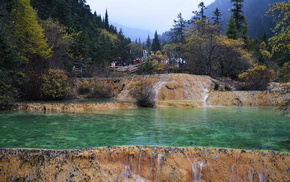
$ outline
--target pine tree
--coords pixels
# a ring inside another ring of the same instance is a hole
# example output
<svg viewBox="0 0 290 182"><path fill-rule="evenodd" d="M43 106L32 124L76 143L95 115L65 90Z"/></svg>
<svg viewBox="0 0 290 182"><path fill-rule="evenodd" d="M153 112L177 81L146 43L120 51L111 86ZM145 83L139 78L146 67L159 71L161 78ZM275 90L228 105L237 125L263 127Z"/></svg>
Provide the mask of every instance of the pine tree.
<svg viewBox="0 0 290 182"><path fill-rule="evenodd" d="M175 28L171 29L174 31L171 33L171 37L173 41L174 42L183 42L185 38L185 31L186 23L187 21L183 19L182 15L180 12L177 17L179 19L175 20L174 19L174 23L173 27Z"/></svg>
<svg viewBox="0 0 290 182"><path fill-rule="evenodd" d="M105 29L109 30L109 24L108 13L106 9L104 24L105 22Z"/></svg>
<svg viewBox="0 0 290 182"><path fill-rule="evenodd" d="M17 70L20 64L21 60L21 58L20 60L16 51L12 46L10 42L8 41L7 36L4 31L0 24L0 55L1 59L0 64L0 69L5 71L16 70Z"/></svg>
<svg viewBox="0 0 290 182"><path fill-rule="evenodd" d="M156 51L161 50L161 46L158 36L157 31L155 31L154 37L151 48L152 48L152 51Z"/></svg>
<svg viewBox="0 0 290 182"><path fill-rule="evenodd" d="M199 10L200 11L194 11L191 13L195 14L194 20L195 18L195 20L202 19L206 19L205 13L205 9L207 9L204 4L204 2L200 2L198 6Z"/></svg>
<svg viewBox="0 0 290 182"><path fill-rule="evenodd" d="M149 34L148 37L146 41L146 49L150 51L151 47L151 42Z"/></svg>
<svg viewBox="0 0 290 182"><path fill-rule="evenodd" d="M2 109L6 109L13 104L14 100L18 97L19 93L19 87L22 82L21 77L22 74L17 72L19 68L20 63L21 59L20 60L17 53L10 43L7 38L7 37L0 24L0 58L1 56L0 63L0 110Z"/></svg>
<svg viewBox="0 0 290 182"><path fill-rule="evenodd" d="M236 22L235 21L234 16L231 16L231 17L228 24L226 33L227 37L233 39L237 40L239 37L238 31L236 26Z"/></svg>
<svg viewBox="0 0 290 182"><path fill-rule="evenodd" d="M71 27L73 27L73 23L70 10L67 5L65 0L58 0L53 2L54 6L51 13L52 18L56 18L60 21L59 22L66 26Z"/></svg>
<svg viewBox="0 0 290 182"><path fill-rule="evenodd" d="M244 0L231 0L232 4L233 2L233 7L234 7L231 11L235 21L237 30L238 30L239 36L245 40L247 39L247 37L246 35L248 31L248 25L245 16L243 14L243 9L242 11L243 5Z"/></svg>
<svg viewBox="0 0 290 182"><path fill-rule="evenodd" d="M221 17L222 15L218 8L216 8L216 9L213 13L213 18L212 16L213 24L214 25L221 26Z"/></svg>
<svg viewBox="0 0 290 182"><path fill-rule="evenodd" d="M26 67L34 70L35 71L41 71L47 68L48 64L48 60L51 56L51 48L49 48L47 43L45 39L43 30L39 23L38 24L37 16L33 9L30 5L30 0L18 0L16 7L12 11L11 16L11 20L9 23L8 27L10 31L10 36L13 43L20 55L27 65Z"/></svg>
<svg viewBox="0 0 290 182"><path fill-rule="evenodd" d="M221 29L221 25L222 25L221 21L221 17L222 15L218 8L216 8L216 9L213 13L213 18L212 16L213 24L213 25L217 26L217 32L220 33Z"/></svg>

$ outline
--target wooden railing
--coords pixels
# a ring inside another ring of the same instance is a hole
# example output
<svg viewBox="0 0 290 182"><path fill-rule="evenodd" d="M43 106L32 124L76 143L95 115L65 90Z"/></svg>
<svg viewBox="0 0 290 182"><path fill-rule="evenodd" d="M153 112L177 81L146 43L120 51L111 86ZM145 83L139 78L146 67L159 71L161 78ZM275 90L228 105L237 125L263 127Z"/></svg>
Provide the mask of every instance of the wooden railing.
<svg viewBox="0 0 290 182"><path fill-rule="evenodd" d="M124 72L131 72L132 73L137 71L138 69L138 65L133 65L129 66L111 66L111 68L113 71Z"/></svg>

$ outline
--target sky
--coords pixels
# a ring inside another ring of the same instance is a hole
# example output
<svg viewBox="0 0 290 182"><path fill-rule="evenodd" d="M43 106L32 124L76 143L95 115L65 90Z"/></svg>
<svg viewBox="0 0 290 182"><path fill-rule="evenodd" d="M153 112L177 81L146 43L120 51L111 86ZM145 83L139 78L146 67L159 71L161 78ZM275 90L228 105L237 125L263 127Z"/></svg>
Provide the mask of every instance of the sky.
<svg viewBox="0 0 290 182"><path fill-rule="evenodd" d="M170 30L173 26L174 22L172 21L177 20L177 15L182 12L182 17L187 20L191 18L193 15L192 11L198 10L198 4L203 1L206 6L210 5L214 0L87 0L87 4L90 5L92 12L96 11L98 15L104 17L106 9L108 10L109 21L110 23L114 22L131 28L135 28L148 30L154 33L156 29L159 35L166 31Z"/></svg>

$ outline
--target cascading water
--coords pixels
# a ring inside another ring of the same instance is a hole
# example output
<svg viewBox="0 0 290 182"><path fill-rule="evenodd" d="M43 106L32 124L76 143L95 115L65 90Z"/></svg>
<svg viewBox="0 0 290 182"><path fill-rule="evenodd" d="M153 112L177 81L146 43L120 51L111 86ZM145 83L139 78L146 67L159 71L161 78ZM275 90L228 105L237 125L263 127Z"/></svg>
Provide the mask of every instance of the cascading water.
<svg viewBox="0 0 290 182"><path fill-rule="evenodd" d="M201 182L202 176L202 167L204 163L198 161L197 163L193 163L192 165L193 181L194 182Z"/></svg>
<svg viewBox="0 0 290 182"><path fill-rule="evenodd" d="M154 181L158 182L159 180L160 173L161 169L161 162L163 157L162 154L158 154L157 159L157 165L156 180Z"/></svg>
<svg viewBox="0 0 290 182"><path fill-rule="evenodd" d="M167 74L165 75L141 76L133 77L130 81L122 82L124 83L129 82L124 87L117 97L117 98L122 99L130 99L130 93L134 90L136 86L138 86L137 82L148 81L148 83L152 84L152 90L155 95L155 100L158 101L166 100L187 101L200 102L202 106L206 106L206 101L208 97L208 93L212 88L212 79L207 76L202 76L183 74Z"/></svg>
<svg viewBox="0 0 290 182"><path fill-rule="evenodd" d="M158 97L161 89L164 85L164 84L168 82L168 78L164 77L160 77L162 78L158 79L158 82L152 86L154 87L152 88L155 94L155 100L158 100Z"/></svg>
<svg viewBox="0 0 290 182"><path fill-rule="evenodd" d="M133 88L133 87L130 89L125 89L116 97L119 99L125 99L129 97L129 94ZM132 76L132 78L131 78L129 83L128 83L127 82L127 80L126 78L124 82L123 80L124 83L127 83L127 84L125 86L125 88L126 88L127 85L131 85L134 81L135 77L136 76Z"/></svg>

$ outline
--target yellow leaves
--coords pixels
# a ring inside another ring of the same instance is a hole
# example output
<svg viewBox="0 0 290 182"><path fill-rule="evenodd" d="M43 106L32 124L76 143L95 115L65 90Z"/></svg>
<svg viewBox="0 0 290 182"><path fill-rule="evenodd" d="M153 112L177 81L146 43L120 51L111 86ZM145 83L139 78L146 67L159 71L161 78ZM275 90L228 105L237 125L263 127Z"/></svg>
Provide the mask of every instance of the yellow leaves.
<svg viewBox="0 0 290 182"><path fill-rule="evenodd" d="M271 59L272 55L269 51L265 50L261 52L263 56L268 57L266 58Z"/></svg>
<svg viewBox="0 0 290 182"><path fill-rule="evenodd" d="M167 56L160 51L156 51L154 55L150 56L153 58L151 59L155 59L159 61L165 61L167 58Z"/></svg>
<svg viewBox="0 0 290 182"><path fill-rule="evenodd" d="M245 83L244 88L244 89L251 90L265 90L269 84L270 81L275 78L276 75L274 71L269 69L264 66L256 66L253 68L249 69L245 72L241 74L238 75L238 78Z"/></svg>
<svg viewBox="0 0 290 182"><path fill-rule="evenodd" d="M41 89L42 95L44 98L45 99L62 99L66 97L69 91L68 82L68 78L64 72L65 71L53 69L49 69L47 73L42 75L42 78L43 82L41 86Z"/></svg>
<svg viewBox="0 0 290 182"><path fill-rule="evenodd" d="M280 2L272 4L272 7L268 10L267 14L271 14L276 15L275 19L276 25L274 29L274 33L275 31L276 33L274 37L270 38L270 42L273 48L273 52L278 52L280 51L285 52L289 52L290 50L290 1L286 2Z"/></svg>
<svg viewBox="0 0 290 182"><path fill-rule="evenodd" d="M30 5L30 0L19 0L15 8L12 12L11 16L12 18L10 23L9 21L8 27L11 31L10 35L14 44L17 48L20 53L21 57L27 62L33 61L35 53L41 58L46 60L50 58L52 52L51 48L49 48L45 38L43 30L41 26L39 25L36 13L35 12Z"/></svg>
<svg viewBox="0 0 290 182"><path fill-rule="evenodd" d="M283 27L288 26L289 28L290 20L290 1L286 2L280 2L272 4L272 6L267 12L267 14L272 14L274 17L276 14L275 21L276 22L277 22L275 29L275 31L277 31ZM282 19L280 18L283 17Z"/></svg>
<svg viewBox="0 0 290 182"><path fill-rule="evenodd" d="M101 34L102 34L109 38L111 42L112 41L113 42L118 41L118 38L116 34L113 34L108 31L105 29L101 29Z"/></svg>
<svg viewBox="0 0 290 182"><path fill-rule="evenodd" d="M264 79L270 80L274 78L275 74L275 72L273 70L269 69L265 66L256 66L253 68L249 69L245 72L238 75L238 78L246 82L248 82L255 78Z"/></svg>
<svg viewBox="0 0 290 182"><path fill-rule="evenodd" d="M179 49L181 49L182 45L182 43L169 43L171 44L167 44L163 46L163 50L164 52L177 51Z"/></svg>
<svg viewBox="0 0 290 182"><path fill-rule="evenodd" d="M280 51L285 52L289 52L290 50L290 26L289 26L285 28L280 29L282 30L274 36L269 39L270 43L272 46L273 52L278 52Z"/></svg>

